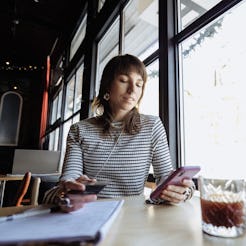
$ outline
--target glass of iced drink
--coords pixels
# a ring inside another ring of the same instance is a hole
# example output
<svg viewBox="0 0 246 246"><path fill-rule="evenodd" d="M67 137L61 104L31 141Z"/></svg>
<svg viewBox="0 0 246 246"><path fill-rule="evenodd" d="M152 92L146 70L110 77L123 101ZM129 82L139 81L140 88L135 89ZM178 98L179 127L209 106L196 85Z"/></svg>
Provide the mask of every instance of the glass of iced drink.
<svg viewBox="0 0 246 246"><path fill-rule="evenodd" d="M245 206L246 202L245 197L245 180L216 179L200 177L198 179L198 185L200 193L200 197L202 217L202 230L206 233L214 236L227 237L237 237L241 235L245 232L245 224L246 219Z"/></svg>

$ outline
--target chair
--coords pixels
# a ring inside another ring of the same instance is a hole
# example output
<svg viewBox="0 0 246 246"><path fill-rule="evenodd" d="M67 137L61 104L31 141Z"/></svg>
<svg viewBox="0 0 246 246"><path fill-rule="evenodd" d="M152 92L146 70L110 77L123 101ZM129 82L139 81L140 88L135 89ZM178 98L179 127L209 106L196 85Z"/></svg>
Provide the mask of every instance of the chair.
<svg viewBox="0 0 246 246"><path fill-rule="evenodd" d="M28 191L27 190L27 194L30 195L26 197L25 195L24 198L22 200L21 205L38 205L39 191L40 187L41 179L40 177L33 177L32 175Z"/></svg>
<svg viewBox="0 0 246 246"><path fill-rule="evenodd" d="M38 205L39 191L41 180L41 178L39 177L33 177L33 181L31 191L30 201L30 205Z"/></svg>
<svg viewBox="0 0 246 246"><path fill-rule="evenodd" d="M14 200L14 204L12 205L17 206L21 206L21 205L23 201L23 199L28 190L30 184L31 178L31 172L26 172L17 191L17 193Z"/></svg>
<svg viewBox="0 0 246 246"><path fill-rule="evenodd" d="M22 180L17 192L16 196L14 200L13 206L30 205L38 205L39 190L41 181L41 178L39 177L33 177L31 176L31 172L26 172ZM26 194L30 194L29 197L25 197Z"/></svg>

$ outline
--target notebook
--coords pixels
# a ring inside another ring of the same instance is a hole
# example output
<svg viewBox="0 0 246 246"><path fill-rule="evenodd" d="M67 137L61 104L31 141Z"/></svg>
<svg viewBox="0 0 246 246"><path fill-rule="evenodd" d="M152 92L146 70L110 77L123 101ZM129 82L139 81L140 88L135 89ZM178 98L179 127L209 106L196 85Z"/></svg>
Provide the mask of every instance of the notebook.
<svg viewBox="0 0 246 246"><path fill-rule="evenodd" d="M33 175L37 174L39 175L54 174L59 173L59 167L60 151L39 150L25 149L16 149L14 155L14 157L12 171L11 175L20 175L24 174L28 171L30 171Z"/></svg>
<svg viewBox="0 0 246 246"><path fill-rule="evenodd" d="M1 234L0 241L0 245L4 245L13 243L19 243L42 242L55 242L54 246L58 242L66 243L85 242L90 242L94 245L100 242L106 235L118 215L125 200L101 200L94 202L86 203L82 209L69 213L56 212L50 213L43 213L42 211L38 214L17 219L14 219L10 221L0 222L0 228ZM70 244L72 245L79 245L78 244Z"/></svg>

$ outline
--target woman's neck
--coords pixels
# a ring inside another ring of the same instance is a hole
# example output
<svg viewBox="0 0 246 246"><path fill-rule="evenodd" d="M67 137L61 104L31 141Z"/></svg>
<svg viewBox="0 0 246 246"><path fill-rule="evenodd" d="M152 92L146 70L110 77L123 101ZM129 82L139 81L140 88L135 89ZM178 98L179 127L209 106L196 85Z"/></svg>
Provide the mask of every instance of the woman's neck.
<svg viewBox="0 0 246 246"><path fill-rule="evenodd" d="M118 122L123 121L127 114L128 113L123 112L125 113L118 112L117 114L113 114L112 120L114 121L112 122Z"/></svg>

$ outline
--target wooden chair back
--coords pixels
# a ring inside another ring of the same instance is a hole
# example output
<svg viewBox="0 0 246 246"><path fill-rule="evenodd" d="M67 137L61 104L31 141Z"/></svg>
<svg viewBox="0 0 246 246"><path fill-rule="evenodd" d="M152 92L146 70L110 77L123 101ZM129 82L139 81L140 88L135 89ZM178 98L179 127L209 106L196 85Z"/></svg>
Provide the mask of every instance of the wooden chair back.
<svg viewBox="0 0 246 246"><path fill-rule="evenodd" d="M28 190L30 184L31 178L31 174L32 176L31 172L26 172L24 175L24 176L19 187L16 195L14 201L14 205L17 206L21 206L23 199Z"/></svg>

